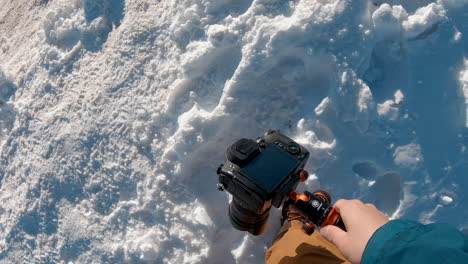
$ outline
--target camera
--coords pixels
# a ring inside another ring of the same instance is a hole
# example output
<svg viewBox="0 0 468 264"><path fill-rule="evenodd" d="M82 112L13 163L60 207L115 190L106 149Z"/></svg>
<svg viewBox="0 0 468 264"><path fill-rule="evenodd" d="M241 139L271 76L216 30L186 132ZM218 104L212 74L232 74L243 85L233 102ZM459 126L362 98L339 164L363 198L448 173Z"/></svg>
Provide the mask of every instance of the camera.
<svg viewBox="0 0 468 264"><path fill-rule="evenodd" d="M219 165L217 172L219 178L218 189L228 191L233 198L229 206L228 215L232 224L236 229L249 232L254 235L262 234L266 226L271 207L279 208L288 197L291 191L295 189L300 181L306 181L308 174L303 169L309 157L309 153L303 146L276 130L271 130L255 140L243 138L228 147L224 164Z"/></svg>

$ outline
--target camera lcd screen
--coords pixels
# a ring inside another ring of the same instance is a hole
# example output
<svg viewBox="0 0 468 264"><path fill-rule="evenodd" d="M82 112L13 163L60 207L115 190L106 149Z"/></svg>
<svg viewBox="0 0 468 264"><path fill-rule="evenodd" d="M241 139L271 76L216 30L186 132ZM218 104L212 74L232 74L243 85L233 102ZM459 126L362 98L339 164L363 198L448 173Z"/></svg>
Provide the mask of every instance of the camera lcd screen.
<svg viewBox="0 0 468 264"><path fill-rule="evenodd" d="M276 186L282 182L299 164L299 161L275 145L271 145L266 148L266 150L259 155L245 167L241 169L242 173L253 181L266 191L270 193L274 190Z"/></svg>

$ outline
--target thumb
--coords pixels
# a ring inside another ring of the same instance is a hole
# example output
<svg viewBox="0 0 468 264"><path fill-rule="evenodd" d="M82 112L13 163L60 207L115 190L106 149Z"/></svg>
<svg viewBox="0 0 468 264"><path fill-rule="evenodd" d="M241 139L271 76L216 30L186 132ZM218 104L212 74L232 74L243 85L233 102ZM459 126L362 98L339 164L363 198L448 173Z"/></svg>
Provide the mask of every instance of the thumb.
<svg viewBox="0 0 468 264"><path fill-rule="evenodd" d="M329 225L322 228L321 227L320 233L324 239L325 238L328 241L333 244L339 249L346 244L347 237L347 233L341 229L337 227L332 225Z"/></svg>

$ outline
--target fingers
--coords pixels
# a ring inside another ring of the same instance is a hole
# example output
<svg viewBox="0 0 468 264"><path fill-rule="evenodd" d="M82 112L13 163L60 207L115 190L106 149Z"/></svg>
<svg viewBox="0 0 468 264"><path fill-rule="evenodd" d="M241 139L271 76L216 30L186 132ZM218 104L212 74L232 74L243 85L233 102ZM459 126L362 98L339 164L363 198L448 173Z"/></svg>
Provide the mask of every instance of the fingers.
<svg viewBox="0 0 468 264"><path fill-rule="evenodd" d="M322 228L320 232L323 237L335 245L345 257L353 263L358 263L360 262L366 245L370 238L376 230L388 222L388 218L372 204L365 204L359 200L350 200L340 199L333 206L340 215L346 227L346 232L335 226L327 226Z"/></svg>
<svg viewBox="0 0 468 264"><path fill-rule="evenodd" d="M360 207L364 206L363 202L359 200L352 200L340 199L333 206L341 216L344 222L348 229L348 227L349 221L353 221L354 218L355 219L357 215L356 214L359 210Z"/></svg>
<svg viewBox="0 0 468 264"><path fill-rule="evenodd" d="M338 212L342 211L341 210L341 208L346 207L346 204L348 200L342 199L338 199L340 200L337 200L333 206L337 211Z"/></svg>
<svg viewBox="0 0 468 264"><path fill-rule="evenodd" d="M330 225L323 227L320 231L321 236L331 243L335 245L338 249L342 248L346 245L347 241L347 233L341 229L335 226Z"/></svg>
<svg viewBox="0 0 468 264"><path fill-rule="evenodd" d="M349 207L363 206L363 202L359 200L353 200L339 199L334 205L334 206L339 213L342 209L345 209Z"/></svg>

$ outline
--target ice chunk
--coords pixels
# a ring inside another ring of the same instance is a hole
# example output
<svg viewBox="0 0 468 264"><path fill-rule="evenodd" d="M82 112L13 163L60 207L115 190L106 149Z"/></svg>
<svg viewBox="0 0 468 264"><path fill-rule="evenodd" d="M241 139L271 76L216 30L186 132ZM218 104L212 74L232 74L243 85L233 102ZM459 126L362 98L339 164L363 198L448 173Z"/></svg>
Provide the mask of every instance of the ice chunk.
<svg viewBox="0 0 468 264"><path fill-rule="evenodd" d="M457 42L458 41L462 38L462 33L458 31L456 31L453 37L453 41Z"/></svg>
<svg viewBox="0 0 468 264"><path fill-rule="evenodd" d="M195 221L201 224L210 226L214 224L213 223L207 212L203 207L199 206L194 210L193 215Z"/></svg>
<svg viewBox="0 0 468 264"><path fill-rule="evenodd" d="M382 103L377 105L377 111L380 116L384 116L391 120L396 120L398 117L399 113L399 109L398 104L402 103L404 98L404 97L403 93L399 90L397 90L394 95L394 100L386 100L386 101Z"/></svg>
<svg viewBox="0 0 468 264"><path fill-rule="evenodd" d="M450 197L445 195L442 195L440 198L441 203L444 205L448 205L452 203L453 202L453 198Z"/></svg>
<svg viewBox="0 0 468 264"><path fill-rule="evenodd" d="M381 104L378 104L377 107L377 111L380 116L384 116L390 119L391 120L396 120L398 116L399 110L398 108L394 106L394 102L392 100L388 100Z"/></svg>
<svg viewBox="0 0 468 264"><path fill-rule="evenodd" d="M437 25L446 18L446 11L441 4L432 3L424 7L418 9L413 15L409 16L407 20L403 22L403 26L405 30L406 34L408 38L419 38L423 36L426 36L436 30Z"/></svg>
<svg viewBox="0 0 468 264"><path fill-rule="evenodd" d="M397 90L394 95L395 101L394 99L395 104L399 104L403 102L404 98L404 94L400 91L402 90Z"/></svg>
<svg viewBox="0 0 468 264"><path fill-rule="evenodd" d="M361 84L361 88L359 94L358 103L359 109L361 112L366 111L372 102L372 94L370 88L364 83L360 80L357 81Z"/></svg>
<svg viewBox="0 0 468 264"><path fill-rule="evenodd" d="M396 165L404 167L413 168L417 166L423 161L423 157L421 153L421 146L415 143L411 143L409 144L397 147L394 153L394 161Z"/></svg>
<svg viewBox="0 0 468 264"><path fill-rule="evenodd" d="M330 103L330 99L327 97L325 97L322 101L315 109L315 111L314 109L316 115L321 115L327 108Z"/></svg>
<svg viewBox="0 0 468 264"><path fill-rule="evenodd" d="M394 6L392 7L388 4L383 4L372 14L372 18L374 25L376 33L379 39L383 39L394 36L398 35L401 31L401 22L407 19L408 16L405 10L400 6Z"/></svg>

